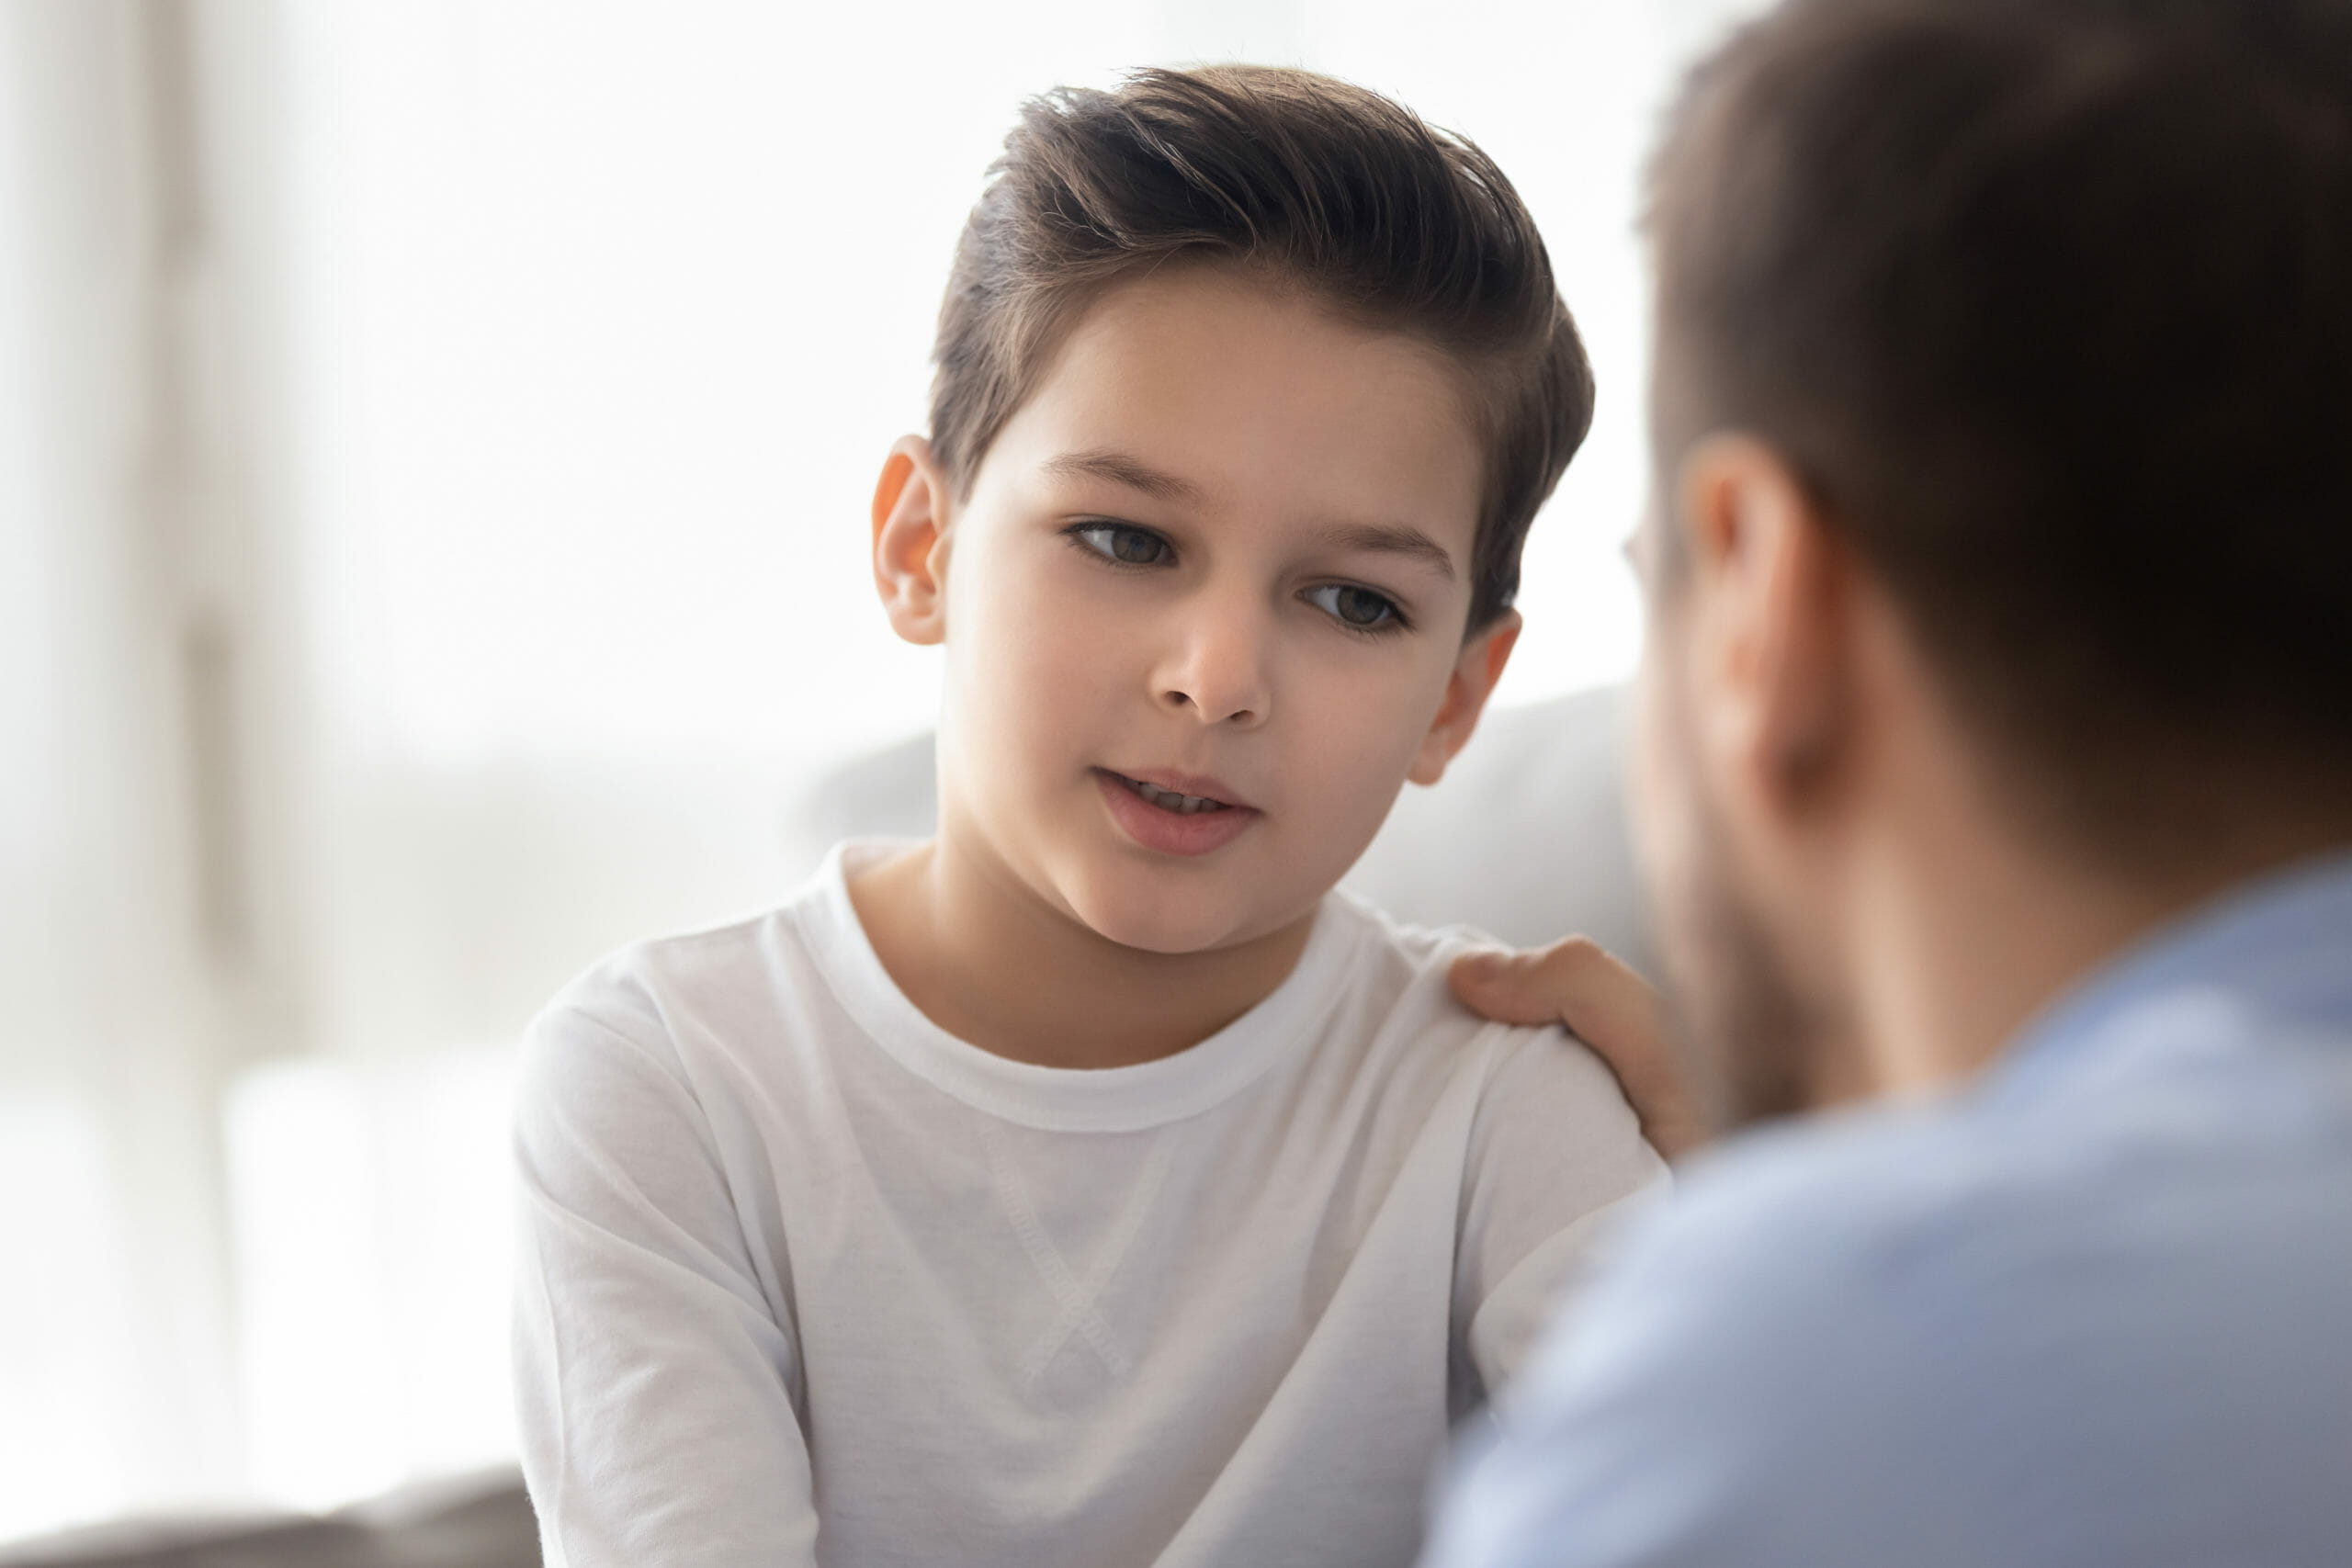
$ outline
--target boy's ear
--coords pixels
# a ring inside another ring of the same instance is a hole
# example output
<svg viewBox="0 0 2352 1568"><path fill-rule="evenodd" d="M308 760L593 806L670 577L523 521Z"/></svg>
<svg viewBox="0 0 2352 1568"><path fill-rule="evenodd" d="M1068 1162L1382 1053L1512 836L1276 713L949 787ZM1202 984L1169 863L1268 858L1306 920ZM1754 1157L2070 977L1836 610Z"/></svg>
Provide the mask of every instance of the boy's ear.
<svg viewBox="0 0 2352 1568"><path fill-rule="evenodd" d="M894 630L903 640L919 645L935 645L944 639L944 578L951 496L945 476L925 437L908 434L893 444L882 468L872 502L873 569L878 593Z"/></svg>
<svg viewBox="0 0 2352 1568"><path fill-rule="evenodd" d="M1464 643L1451 674L1443 701L1408 776L1411 782L1425 785L1437 784L1458 750L1468 741L1521 634L1523 622L1518 611L1510 609Z"/></svg>

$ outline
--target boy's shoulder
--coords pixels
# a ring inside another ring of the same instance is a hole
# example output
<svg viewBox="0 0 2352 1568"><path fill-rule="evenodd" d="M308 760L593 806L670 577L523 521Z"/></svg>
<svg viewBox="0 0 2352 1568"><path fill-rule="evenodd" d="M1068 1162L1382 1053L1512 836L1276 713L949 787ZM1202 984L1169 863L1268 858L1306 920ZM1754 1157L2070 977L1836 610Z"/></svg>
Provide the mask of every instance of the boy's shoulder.
<svg viewBox="0 0 2352 1568"><path fill-rule="evenodd" d="M1326 895L1318 919L1344 927L1348 943L1357 953L1363 984L1408 1012L1412 1019L1433 1025L1448 1021L1467 1024L1475 1020L1453 1001L1445 977L1453 961L1465 952L1504 945L1492 936L1468 924L1426 925L1401 919L1359 894L1341 886Z"/></svg>
<svg viewBox="0 0 2352 1568"><path fill-rule="evenodd" d="M636 940L601 957L560 987L539 1010L525 1032L526 1056L577 1052L591 1039L674 1065L682 1037L719 1038L749 1027L758 1033L772 1032L777 1015L817 975L809 932L812 914L821 915L827 894L821 873L775 906L718 923Z"/></svg>
<svg viewBox="0 0 2352 1568"><path fill-rule="evenodd" d="M1543 1030L1488 1022L1465 1010L1453 996L1448 976L1453 962L1467 952L1505 946L1490 934L1466 924L1427 925L1402 920L1360 895L1341 887L1327 895L1320 919L1346 927L1349 943L1356 954L1355 988L1364 998L1388 1012L1392 1028L1401 1036L1435 1039L1479 1037L1519 1042L1546 1032Z"/></svg>
<svg viewBox="0 0 2352 1568"><path fill-rule="evenodd" d="M1384 1057L1454 1057L1464 1048L1499 1038L1509 1032L1475 1018L1453 998L1446 976L1455 957L1493 941L1469 926L1424 926L1400 920L1358 895L1338 888L1326 895L1317 917L1316 942L1346 953L1344 980L1322 989L1328 1014L1322 1031L1333 1043Z"/></svg>
<svg viewBox="0 0 2352 1568"><path fill-rule="evenodd" d="M1598 1120L1634 1127L1634 1118L1611 1069L1596 1053L1559 1026L1528 1026L1492 1022L1470 1012L1453 996L1448 976L1453 962L1466 952L1503 945L1486 932L1466 925L1422 926L1398 920L1356 895L1339 889L1327 899L1328 915L1353 925L1361 955L1353 995L1365 1014L1357 1027L1365 1045L1400 1067L1475 1078L1481 1098L1498 1101L1490 1114L1512 1115L1512 1097L1522 1099L1521 1111L1541 1116L1572 1102Z"/></svg>

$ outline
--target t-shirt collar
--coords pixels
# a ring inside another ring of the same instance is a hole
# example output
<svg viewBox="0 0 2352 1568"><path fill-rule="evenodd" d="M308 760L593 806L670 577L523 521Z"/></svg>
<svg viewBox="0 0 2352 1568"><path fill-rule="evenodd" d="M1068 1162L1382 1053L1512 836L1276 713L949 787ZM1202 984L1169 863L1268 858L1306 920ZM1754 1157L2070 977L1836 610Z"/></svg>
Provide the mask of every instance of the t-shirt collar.
<svg viewBox="0 0 2352 1568"><path fill-rule="evenodd" d="M802 908L804 932L835 995L863 1032L907 1070L971 1107L1017 1124L1047 1131L1114 1133L1143 1130L1199 1114L1229 1099L1281 1060L1308 1047L1334 1010L1361 953L1366 917L1343 899L1326 897L1295 969L1272 993L1218 1033L1170 1056L1130 1066L1090 1070L1050 1067L1007 1059L951 1035L917 1009L888 975L865 932L848 891L848 875L862 864L910 847L904 840L858 840L836 847L819 875L819 897Z"/></svg>

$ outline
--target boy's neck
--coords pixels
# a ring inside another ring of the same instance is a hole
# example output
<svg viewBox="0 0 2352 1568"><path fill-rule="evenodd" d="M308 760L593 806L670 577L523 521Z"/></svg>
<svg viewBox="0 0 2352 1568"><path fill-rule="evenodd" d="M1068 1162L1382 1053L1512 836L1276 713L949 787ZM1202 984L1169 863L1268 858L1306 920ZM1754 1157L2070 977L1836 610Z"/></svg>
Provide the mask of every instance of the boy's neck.
<svg viewBox="0 0 2352 1568"><path fill-rule="evenodd" d="M1196 953L1165 954L1121 946L1046 903L1010 872L942 837L849 876L850 896L869 941L892 979L921 1011L949 1033L1000 1056L1054 1068L1098 1069L1131 1066L1172 1055L1213 1035L1270 995L1297 964L1312 926L1311 914L1277 931L1231 947Z"/></svg>

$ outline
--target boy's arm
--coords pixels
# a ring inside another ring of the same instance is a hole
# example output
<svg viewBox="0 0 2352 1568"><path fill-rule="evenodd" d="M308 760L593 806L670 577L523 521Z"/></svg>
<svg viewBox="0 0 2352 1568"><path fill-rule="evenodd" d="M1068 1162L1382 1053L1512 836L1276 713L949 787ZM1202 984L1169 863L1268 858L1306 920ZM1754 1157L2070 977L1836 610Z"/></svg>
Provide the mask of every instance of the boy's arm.
<svg viewBox="0 0 2352 1568"><path fill-rule="evenodd" d="M1595 1054L1554 1030L1519 1035L1508 1043L1483 1088L1468 1153L1457 1254L1454 1316L1462 1345L1490 1396L1510 1380L1548 1326L1563 1296L1580 1282L1589 1267L1596 1243L1625 1218L1625 1211L1660 1193L1668 1181L1664 1163L1642 1138L1640 1126L1607 1066Z"/></svg>
<svg viewBox="0 0 2352 1568"><path fill-rule="evenodd" d="M582 1568L638 1568L669 1562L786 1568L813 1564L817 1529L808 1450L791 1391L797 1378L794 1338L772 1309L746 1243L708 1121L664 1052L644 1046L588 1012L566 1008L541 1016L526 1044L515 1121L521 1212L514 1333L521 1447L548 1564Z"/></svg>

